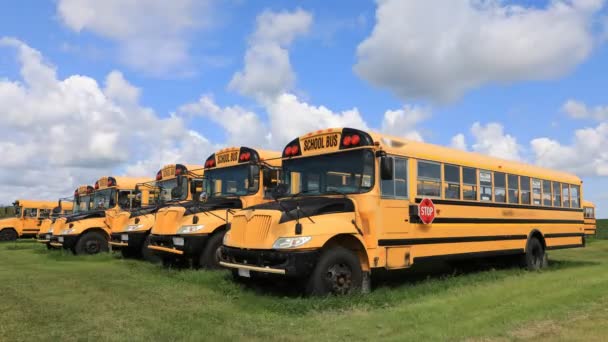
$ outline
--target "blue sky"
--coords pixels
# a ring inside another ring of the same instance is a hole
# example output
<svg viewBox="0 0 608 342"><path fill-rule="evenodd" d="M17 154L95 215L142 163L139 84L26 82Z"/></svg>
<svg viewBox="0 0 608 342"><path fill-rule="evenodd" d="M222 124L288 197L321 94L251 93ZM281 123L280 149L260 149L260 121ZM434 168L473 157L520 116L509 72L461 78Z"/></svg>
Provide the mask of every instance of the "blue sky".
<svg viewBox="0 0 608 342"><path fill-rule="evenodd" d="M3 147L45 156L28 176L43 175L49 160L69 186L41 187L25 180L16 188L10 176L0 175L1 185L12 193L0 201L6 202L15 195L53 197L102 172L146 173L175 158L199 158L190 162L201 162L214 148L233 143L251 127L267 130L245 141L280 150L289 133L313 127L295 123L283 137L275 129L285 122L280 116L307 115L320 123L349 123L430 142L577 172L585 181L586 197L599 203L601 216L608 217L608 157L602 146L608 139L607 78L608 55L606 27L608 12L604 0L471 2L409 1L311 1L296 3L289 1L199 1L181 0L166 4L162 1L107 2L63 0L45 2L28 0L11 2L0 14L0 70L0 81L23 84L24 100L15 107L39 101L48 109L49 96L36 96L24 78L22 66L37 62L56 71L57 84L77 74L97 82L97 86L72 85L70 92L99 92L106 102L98 108L79 96L80 108L107 110L115 114L116 128L109 125L103 131L115 141L98 160L65 156L79 139L68 140L63 147L20 131L18 122L3 121L2 125L11 132L0 139ZM238 71L245 74L248 84L257 85L253 70L274 78L282 75L291 80L272 85L271 93L253 95L231 82ZM30 113L33 121L67 128L59 123L83 114L67 101L49 122L42 112ZM271 67L254 58L250 66L246 61L247 54L268 43L278 54L265 56ZM175 132L149 133L173 118L176 122ZM175 136L194 130L197 149L182 147L193 142ZM121 94L139 94L125 99L107 90L108 74ZM39 52L41 58L38 62L27 59L24 48ZM244 127L229 127L220 119L229 115ZM20 168L19 160L6 160L3 169ZM387 121L387 111L399 111L397 123ZM265 14L269 24L263 31L259 18ZM126 117L150 119L144 126ZM0 115L9 118L9 108L0 109ZM460 133L465 144L454 143ZM111 156L116 149L124 152L118 157ZM292 113L277 113L287 108L296 110ZM155 158L147 156L149 150L157 151ZM168 50L177 51L173 60ZM587 135L576 132L588 128ZM355 115L344 114L356 108ZM293 95L290 101L281 95Z"/></svg>

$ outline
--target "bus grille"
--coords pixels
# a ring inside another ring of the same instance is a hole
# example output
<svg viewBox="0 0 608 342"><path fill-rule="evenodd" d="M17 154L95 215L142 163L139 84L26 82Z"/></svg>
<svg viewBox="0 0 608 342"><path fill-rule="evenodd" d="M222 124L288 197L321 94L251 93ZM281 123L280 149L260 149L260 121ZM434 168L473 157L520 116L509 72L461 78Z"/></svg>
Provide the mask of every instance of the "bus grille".
<svg viewBox="0 0 608 342"><path fill-rule="evenodd" d="M272 221L272 217L268 215L254 215L248 222L245 216L235 216L231 224L231 234L233 237L233 241L239 245L247 243L259 244L264 242L269 232Z"/></svg>

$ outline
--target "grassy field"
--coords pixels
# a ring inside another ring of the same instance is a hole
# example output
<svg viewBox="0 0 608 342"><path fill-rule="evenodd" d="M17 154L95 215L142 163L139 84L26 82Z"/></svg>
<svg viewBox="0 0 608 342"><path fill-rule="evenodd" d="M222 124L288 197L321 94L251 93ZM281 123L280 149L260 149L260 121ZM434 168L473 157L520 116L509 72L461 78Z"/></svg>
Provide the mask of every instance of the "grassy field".
<svg viewBox="0 0 608 342"><path fill-rule="evenodd" d="M141 262L121 259L115 256L76 257L56 251L49 252L43 247L30 242L4 243L0 248L0 341L29 340L219 340L350 340L387 339L495 341L605 340L608 323L608 240L591 239L587 248L550 252L551 268L539 273L531 273L515 268L496 268L480 267L465 271L436 272L431 276L408 272L395 277L374 278L375 285L372 294L335 298L301 298L278 286L269 293L235 284L226 272L182 271L169 270ZM605 220L602 235L608 231Z"/></svg>

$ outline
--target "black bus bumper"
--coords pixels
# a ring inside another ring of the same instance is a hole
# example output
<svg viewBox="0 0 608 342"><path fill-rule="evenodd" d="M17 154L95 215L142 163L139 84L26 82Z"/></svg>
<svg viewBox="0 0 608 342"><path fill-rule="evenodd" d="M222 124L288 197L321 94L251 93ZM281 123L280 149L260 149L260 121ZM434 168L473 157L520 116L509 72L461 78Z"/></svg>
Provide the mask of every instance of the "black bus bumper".
<svg viewBox="0 0 608 342"><path fill-rule="evenodd" d="M154 253L161 255L171 255L175 257L189 257L198 256L202 253L209 236L208 234L200 234L198 235L150 235L150 242L148 246ZM179 239L183 239L183 244L178 242Z"/></svg>
<svg viewBox="0 0 608 342"><path fill-rule="evenodd" d="M320 252L316 250L310 251L287 251L265 250L251 250L222 246L220 253L220 264L226 268L237 269L247 269L251 271L263 273L278 274L293 277L300 277L307 276L311 273L316 264Z"/></svg>

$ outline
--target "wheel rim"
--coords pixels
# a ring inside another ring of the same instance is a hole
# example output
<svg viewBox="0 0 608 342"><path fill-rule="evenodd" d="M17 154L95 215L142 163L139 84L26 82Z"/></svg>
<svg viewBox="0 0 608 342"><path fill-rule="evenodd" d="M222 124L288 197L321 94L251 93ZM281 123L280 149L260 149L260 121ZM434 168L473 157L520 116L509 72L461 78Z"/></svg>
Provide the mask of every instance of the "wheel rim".
<svg viewBox="0 0 608 342"><path fill-rule="evenodd" d="M338 263L340 264L335 264L329 267L326 273L326 281L330 288L332 293L337 294L345 294L349 293L352 287L352 271L348 265L342 263Z"/></svg>
<svg viewBox="0 0 608 342"><path fill-rule="evenodd" d="M94 254L99 253L100 249L100 245L98 241L92 240L94 241L87 241L85 245L85 249L88 254Z"/></svg>

